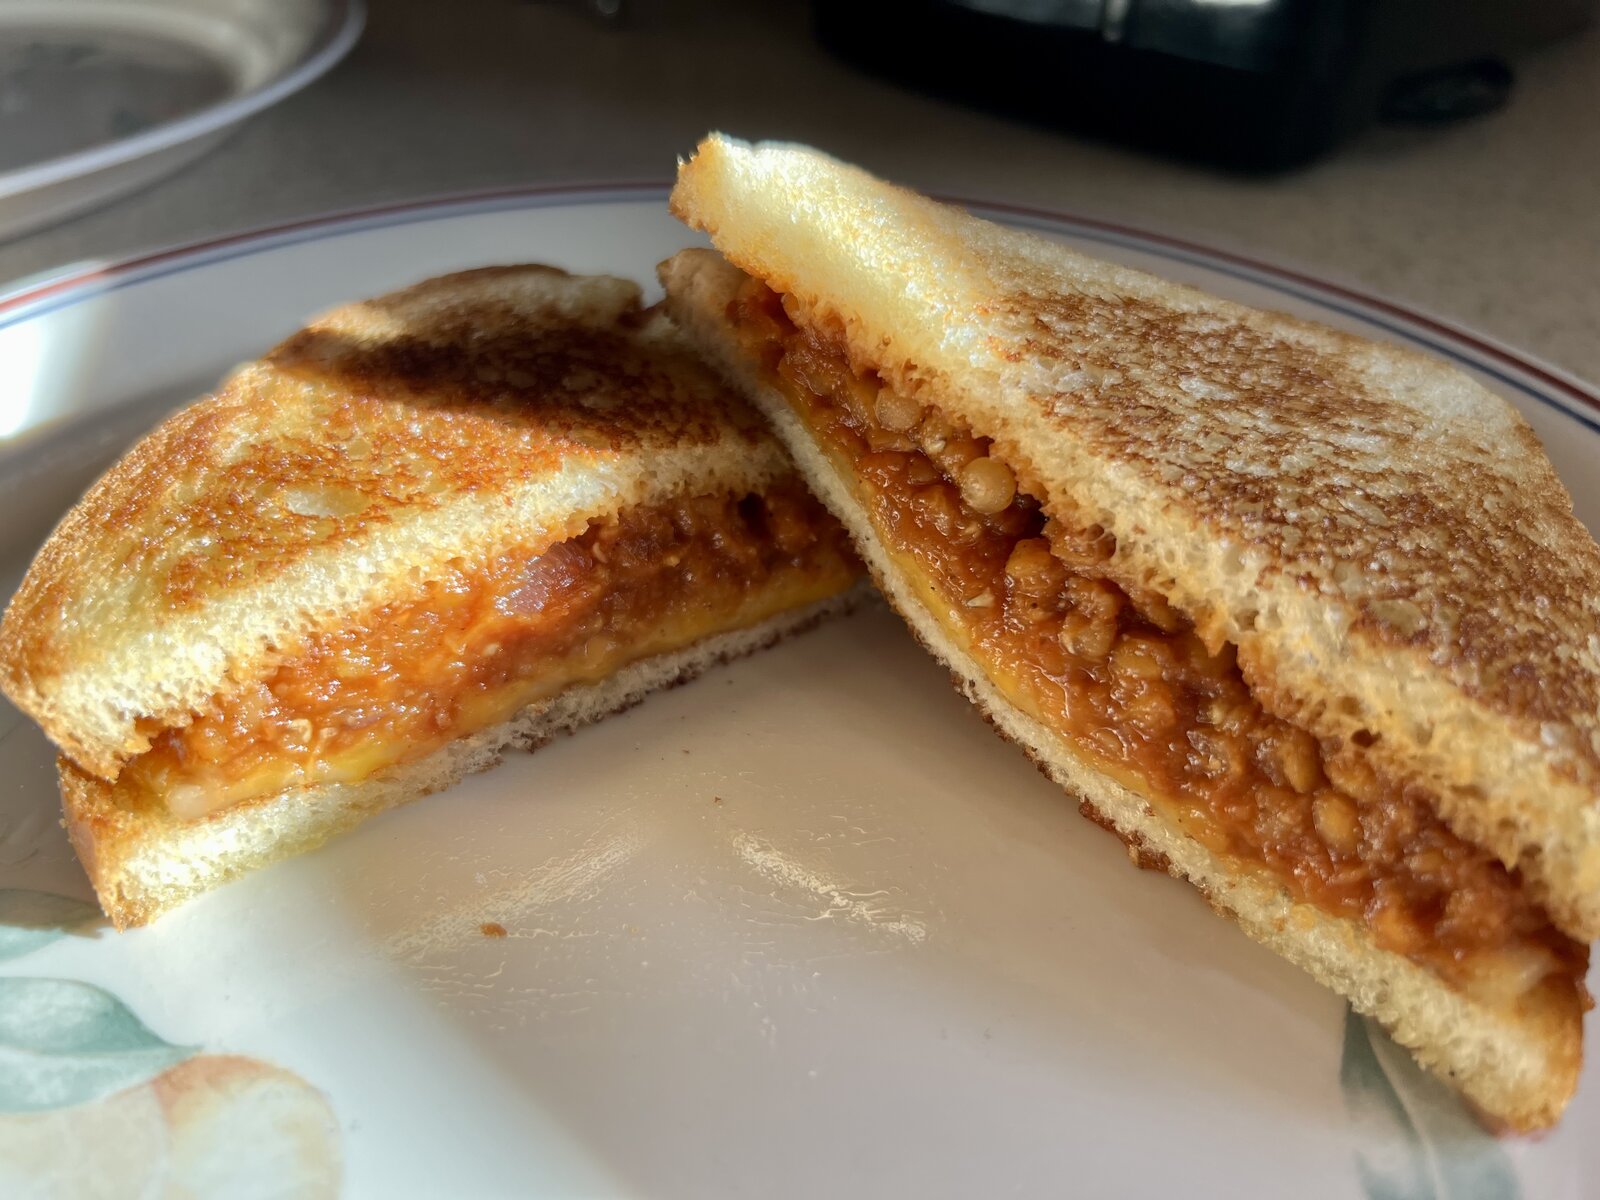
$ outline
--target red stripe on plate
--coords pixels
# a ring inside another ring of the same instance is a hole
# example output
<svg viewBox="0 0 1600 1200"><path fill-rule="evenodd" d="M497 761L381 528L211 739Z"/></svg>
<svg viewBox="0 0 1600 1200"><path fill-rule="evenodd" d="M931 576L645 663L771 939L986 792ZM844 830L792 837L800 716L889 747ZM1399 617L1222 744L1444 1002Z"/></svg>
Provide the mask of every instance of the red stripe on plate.
<svg viewBox="0 0 1600 1200"><path fill-rule="evenodd" d="M58 278L0 300L0 315L97 281L107 280L173 260L205 254L215 250L304 230L395 214L416 213L497 199L526 198L563 194L622 193L665 191L670 185L658 180L511 187L456 193L421 200L405 201L341 210L186 243L100 265Z"/></svg>
<svg viewBox="0 0 1600 1200"><path fill-rule="evenodd" d="M1106 232L1218 260L1354 302L1464 344L1485 357L1514 368L1585 407L1600 412L1600 394L1470 330L1352 288L1243 255L1134 226L1042 208L945 195L944 199L968 207L1032 218L1063 226ZM600 193L621 195L668 190L670 183L659 180L520 186L485 190L343 210L183 244L91 268L38 285L0 301L0 314L100 281L104 281L173 260L303 230L384 216L479 203L489 200Z"/></svg>
<svg viewBox="0 0 1600 1200"><path fill-rule="evenodd" d="M1581 404L1600 411L1600 394L1464 327L1447 322L1365 292L1253 258L1138 227L1021 205L953 199L957 203L1130 237L1226 262L1266 275L1302 284L1316 291L1352 301L1462 343L1481 354L1535 378Z"/></svg>

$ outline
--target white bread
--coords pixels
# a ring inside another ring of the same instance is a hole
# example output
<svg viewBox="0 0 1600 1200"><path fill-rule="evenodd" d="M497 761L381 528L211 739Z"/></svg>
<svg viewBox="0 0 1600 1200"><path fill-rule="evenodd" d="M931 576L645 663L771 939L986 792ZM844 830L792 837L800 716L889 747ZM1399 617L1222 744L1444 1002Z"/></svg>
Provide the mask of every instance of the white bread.
<svg viewBox="0 0 1600 1200"><path fill-rule="evenodd" d="M494 767L510 749L534 750L558 736L638 703L648 693L691 680L709 667L755 652L853 606L864 593L857 589L745 628L714 635L686 648L636 662L596 684L575 686L528 706L506 722L452 742L422 758L385 770L360 782L296 788L220 810L209 818L185 823L149 806L132 809L118 803L118 786L85 773L63 758L58 764L68 830L107 914L120 929L142 925L189 899L250 871L310 850L383 811L452 786L467 775Z"/></svg>
<svg viewBox="0 0 1600 1200"><path fill-rule="evenodd" d="M824 453L759 363L740 343L725 315L743 276L709 251L686 251L661 267L673 317L702 354L764 411L818 496L844 523L879 587L922 643L950 670L955 684L1003 736L1021 746L1041 769L1100 822L1117 832L1142 865L1156 865L1194 883L1217 911L1234 918L1249 936L1290 960L1382 1023L1424 1066L1450 1082L1495 1120L1519 1129L1541 1128L1556 1120L1574 1089L1581 1064L1581 1011L1576 997L1559 987L1541 985L1514 998L1471 997L1453 988L1426 968L1378 946L1366 926L1294 901L1284 888L1213 853L1181 828L1176 818L1086 762L1071 743L1018 709L990 682L981 666L951 640L882 545L855 490L848 468Z"/></svg>
<svg viewBox="0 0 1600 1200"><path fill-rule="evenodd" d="M756 414L689 354L662 313L642 310L636 284L529 265L451 275L328 313L147 437L99 481L50 536L0 624L0 685L57 743L67 828L107 912L120 927L142 923L208 887L311 847L376 812L446 786L515 745L530 746L838 609L857 572L836 525L803 494L791 463ZM524 598L524 566L611 516L625 536L574 553L594 570L569 607L561 594ZM740 540L683 531L695 505L722 505L729 520L751 494L774 502ZM671 592L698 577L656 564L675 535L728 571L686 598ZM511 715L484 702L517 704L510 681L586 680ZM734 557L770 552L775 566L764 574ZM163 737L149 770L123 768ZM498 632L504 631L525 658L502 659Z"/></svg>
<svg viewBox="0 0 1600 1200"><path fill-rule="evenodd" d="M1116 536L1116 572L1169 598L1211 641L1235 643L1254 693L1269 709L1321 737L1372 740L1367 756L1392 775L1425 787L1454 831L1516 868L1562 929L1587 942L1600 933L1600 551L1572 513L1571 501L1526 423L1498 397L1454 369L1415 352L1239 305L1084 256L1038 236L993 225L882 182L807 148L710 137L682 168L670 204L732 263L784 295L807 324L840 336L857 366L873 368L894 388L960 417L1006 462Z"/></svg>
<svg viewBox="0 0 1600 1200"><path fill-rule="evenodd" d="M100 479L62 521L40 552L0 624L0 686L82 770L111 781L161 727L181 724L232 680L260 675L305 635L382 600L400 599L465 548L486 560L511 547L530 553L580 532L589 520L684 492L758 491L793 468L748 411L683 352L669 321L641 310L637 284L609 277L576 277L542 265L464 272L332 311L227 380L217 394L170 417Z"/></svg>

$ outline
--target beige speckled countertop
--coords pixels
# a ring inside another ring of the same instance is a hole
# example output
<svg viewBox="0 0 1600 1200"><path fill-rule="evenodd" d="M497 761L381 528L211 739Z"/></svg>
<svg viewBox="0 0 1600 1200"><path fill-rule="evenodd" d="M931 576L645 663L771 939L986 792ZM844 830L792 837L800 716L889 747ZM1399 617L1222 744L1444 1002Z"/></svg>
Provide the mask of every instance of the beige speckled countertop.
<svg viewBox="0 0 1600 1200"><path fill-rule="evenodd" d="M1424 133L1371 130L1317 166L1280 178L1241 178L1025 127L898 90L836 63L812 43L798 1L636 0L630 25L608 31L566 4L475 0L445 7L427 0L371 0L367 33L349 58L317 84L257 119L215 153L174 178L67 223L0 245L0 281L81 259L111 256L329 210L487 186L555 181L662 178L705 129L806 140L902 181L930 189L1108 217L1300 267L1462 322L1596 382L1600 374L1600 32L1544 51L1519 63L1519 84L1508 107L1486 119Z"/></svg>

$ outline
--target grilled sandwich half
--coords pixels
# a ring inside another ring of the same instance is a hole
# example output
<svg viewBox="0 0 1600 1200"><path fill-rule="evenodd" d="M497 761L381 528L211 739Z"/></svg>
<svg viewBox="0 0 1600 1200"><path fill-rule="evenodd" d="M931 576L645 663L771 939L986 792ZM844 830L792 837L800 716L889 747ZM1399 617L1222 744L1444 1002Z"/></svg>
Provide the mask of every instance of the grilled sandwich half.
<svg viewBox="0 0 1600 1200"><path fill-rule="evenodd" d="M1205 295L943 207L804 148L710 138L681 169L671 208L721 251L686 251L661 267L672 314L702 352L767 413L814 488L846 525L886 596L986 717L1146 864L1188 879L1248 933L1349 998L1495 1119L1523 1129L1555 1121L1578 1079L1588 943L1600 925L1600 555L1530 429L1505 403L1455 370L1415 353Z"/></svg>
<svg viewBox="0 0 1600 1200"><path fill-rule="evenodd" d="M508 747L530 747L840 609L860 571L841 528L810 495L756 414L685 352L665 316L642 309L635 284L527 265L452 275L326 314L151 433L91 489L46 542L0 624L0 686L56 742L67 829L106 911L120 927L136 925L242 872L307 849L367 817L493 764Z"/></svg>

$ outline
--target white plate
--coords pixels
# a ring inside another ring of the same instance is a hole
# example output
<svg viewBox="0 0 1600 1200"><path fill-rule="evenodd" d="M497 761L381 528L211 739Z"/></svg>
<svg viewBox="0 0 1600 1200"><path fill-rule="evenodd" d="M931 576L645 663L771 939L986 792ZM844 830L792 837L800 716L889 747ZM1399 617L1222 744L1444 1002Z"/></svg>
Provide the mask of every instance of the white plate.
<svg viewBox="0 0 1600 1200"><path fill-rule="evenodd" d="M342 58L358 38L364 15L362 0L0 0L0 239L58 220L154 181L206 152L242 121L309 84Z"/></svg>
<svg viewBox="0 0 1600 1200"><path fill-rule="evenodd" d="M1545 1139L1493 1141L1339 1000L1211 914L1187 886L1128 866L1124 853L982 723L892 619L871 611L739 664L193 903L150 928L118 937L98 920L59 826L49 745L9 708L0 716L0 1019L0 1194L91 1195L84 1174L104 1171L126 1195L143 1172L221 1195L316 1194L319 1181L358 1196L1178 1196L1376 1198L1592 1197L1600 1076L1593 1066L1563 1125ZM12 437L0 455L1 595L76 489L138 430L322 308L445 270L521 258L651 279L654 263L689 240L652 189L510 193L320 221L147 257L0 300L0 419ZM1014 210L996 214L1119 260L1449 357L1520 407L1546 442L1592 529L1600 520L1600 405L1574 381L1440 324L1297 276L1127 230Z"/></svg>

